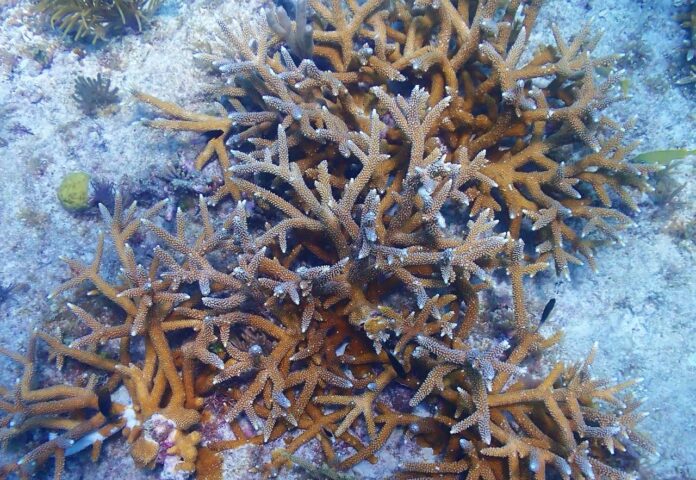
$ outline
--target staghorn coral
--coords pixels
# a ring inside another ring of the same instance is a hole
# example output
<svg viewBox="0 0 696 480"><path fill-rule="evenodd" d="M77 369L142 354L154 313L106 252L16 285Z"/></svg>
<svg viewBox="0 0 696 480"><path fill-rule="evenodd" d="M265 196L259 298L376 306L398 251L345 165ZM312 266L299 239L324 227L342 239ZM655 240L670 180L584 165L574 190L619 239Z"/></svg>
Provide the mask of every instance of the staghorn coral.
<svg viewBox="0 0 696 480"><path fill-rule="evenodd" d="M223 143L246 152L253 145L258 158L281 124L307 171L314 175L320 161L312 149L325 148L327 159L336 151L346 158L366 141L358 132L368 132L371 110L376 108L386 127L382 151L392 157L370 182L382 193L389 182L397 184L403 181L394 175L396 168L409 164L404 173L414 179L415 171L441 160L446 169L458 168L462 173L453 183L453 193L462 204L462 216L474 216L488 208L514 238L523 238L531 250L527 254L553 259L557 270L567 274L568 263L582 263L581 256L594 267L592 249L603 239L617 240L615 232L633 222L614 203L637 209L627 188L648 189L645 178L650 166L629 164L625 159L634 146L623 144L624 128L602 115L603 108L619 98L613 89L615 77L600 81L595 69L612 64L612 58L592 58L591 53L599 39L584 29L568 43L554 26L555 44L527 54L528 40L540 2L511 1L501 10L496 2L434 2L396 3L393 7L376 0L343 9L338 1L330 9L319 1L308 2L314 13L312 58L294 42L283 44L287 36L275 26L221 26L226 43L219 56L201 54L215 65L226 83L216 90L230 110L226 118L196 114L144 94L138 96L170 117L148 122L158 128L209 132L213 137L196 161L200 169L215 157L225 172L233 165ZM230 172L224 187L214 197L216 201L229 194L239 199L240 183ZM428 120L418 116L427 107L433 109Z"/></svg>
<svg viewBox="0 0 696 480"><path fill-rule="evenodd" d="M215 159L225 178L211 198L200 197L196 213L178 210L172 228L157 218L166 201L142 211L134 203L126 209L118 193L112 210L99 206L120 272L101 271L106 236L101 234L92 264L68 260L73 277L57 288L53 297L85 283L114 306L114 321L106 322L75 303L67 306L89 330L69 344L41 330L34 333L26 356L1 351L24 367L22 379L13 389L0 390L1 437L10 442L30 430L46 440L0 471L26 478L52 458L59 478L67 455L92 445L95 458L105 438L123 430L135 462L145 468L174 463L180 472L204 471L212 453L287 438L285 448L266 460L263 475L278 476L303 444L317 444L331 469L347 470L364 460L371 462L395 431L405 431L435 453L435 460L402 464L405 478L533 479L628 479L615 460L623 450L652 447L634 428L640 418L635 403L622 393L632 382L609 386L588 374L594 352L579 366L556 365L542 375L533 368L534 360L560 336L543 337L526 309L523 280L547 268L551 260L562 273L580 254L591 259L595 231L607 235L631 220L612 206L611 188L628 206L635 206L626 187L645 188L645 168L624 162L623 129L596 113L609 103L612 78L599 85L594 70L610 61L589 56L597 39L584 30L568 44L555 28L556 46L543 48L523 59L540 2L381 2L310 2L311 20L303 4L294 24L282 13L272 12L257 25L220 26L229 51L207 56L225 81L215 90L229 110L225 116L198 114L139 92L137 96L169 117L149 121L153 127L207 133L208 143L195 162L200 169ZM507 268L514 302L511 334L498 340L482 335L479 297L499 265ZM93 374L87 385L32 386L36 361L47 349L60 368L66 360ZM233 438L205 438L203 423L216 416L229 425ZM391 395L396 388L409 391L408 405L398 406ZM156 246L131 247L146 231Z"/></svg>

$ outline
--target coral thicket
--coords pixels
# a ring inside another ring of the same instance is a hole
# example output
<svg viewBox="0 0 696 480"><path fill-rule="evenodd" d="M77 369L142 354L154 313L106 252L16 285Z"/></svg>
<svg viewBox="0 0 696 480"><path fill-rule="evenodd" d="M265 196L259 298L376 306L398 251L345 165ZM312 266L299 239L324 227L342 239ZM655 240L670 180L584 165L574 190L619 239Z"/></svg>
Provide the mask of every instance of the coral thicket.
<svg viewBox="0 0 696 480"><path fill-rule="evenodd" d="M43 443L1 471L25 477L53 457L58 477L67 456L89 446L96 456L103 441L120 430L126 434L135 463L150 468L161 464L182 472L203 471L213 453L286 438L283 449L265 459L262 475L278 476L304 444L317 445L329 467L345 471L363 461L375 462L392 433L402 431L434 454L399 465L402 478L533 479L629 479L616 457L651 445L636 429L638 404L623 392L633 383L608 384L589 375L594 352L582 364L538 369L536 362L560 335L542 336L539 319L526 311L524 280L553 265L560 274L591 256L596 245L632 221L617 205L635 209L631 189L645 189L646 168L628 163L623 128L601 114L613 99L613 76L601 80L597 71L612 61L590 55L598 39L584 29L569 41L554 27L555 45L529 51L528 42L541 1L331 1L298 2L294 21L283 11L271 11L255 25L222 25L219 53L200 55L215 67L220 115L196 113L143 93L137 98L157 109L162 117L147 122L155 128L205 133L208 142L196 161L200 169L214 162L224 178L214 196L200 198L195 212L178 211L172 227L157 217L164 201L143 211L116 198L113 210L100 206L105 228L92 264L68 261L73 277L54 291L54 297L83 284L111 303L116 314L107 322L76 303L67 305L88 330L69 343L38 329L26 355L3 351L24 369L19 384L2 391L2 439L13 440L29 431L52 432ZM498 266L507 270L514 306L501 334L484 324L480 300ZM71 360L94 374L86 385L33 386L38 350L47 349L60 365ZM103 271L106 236L121 267L118 272ZM230 425L227 438L206 437L207 425L217 420ZM407 392L407 401L398 401L397 391Z"/></svg>

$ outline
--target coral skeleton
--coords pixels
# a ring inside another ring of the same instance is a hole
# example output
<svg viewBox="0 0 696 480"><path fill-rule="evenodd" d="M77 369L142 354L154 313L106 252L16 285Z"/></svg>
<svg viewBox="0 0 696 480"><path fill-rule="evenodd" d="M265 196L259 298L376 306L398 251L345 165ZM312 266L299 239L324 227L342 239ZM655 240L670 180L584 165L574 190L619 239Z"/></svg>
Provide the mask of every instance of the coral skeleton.
<svg viewBox="0 0 696 480"><path fill-rule="evenodd" d="M346 471L363 461L375 462L390 437L399 430L434 454L399 465L402 478L533 479L630 479L634 473L620 469L622 452L653 447L635 428L641 416L625 391L633 382L609 384L589 375L594 351L579 365L554 364L546 371L535 371L534 363L561 335L544 336L526 308L524 280L552 266L565 275L571 263L593 262L593 248L633 221L614 204L637 209L630 191L647 189L647 167L627 163L623 128L601 114L613 98L614 77L600 80L597 70L612 61L590 55L598 39L584 29L568 42L554 26L555 45L530 51L529 38L541 1L299 1L294 22L283 10L271 10L255 24L221 24L219 53L200 55L216 68L216 98L225 114L199 114L141 92L135 95L161 115L146 122L155 128L204 133L208 142L195 161L198 168L219 168L225 179L215 193L187 212L178 209L172 226L160 217L165 201L144 210L116 195L113 209L100 205L104 226L91 264L67 260L73 276L54 291L52 299L84 284L114 307L111 322L97 317L78 298L67 306L89 331L68 344L45 328L35 331L25 355L0 350L24 369L16 386L0 390L0 437L8 443L31 431L46 440L0 471L0 477L28 478L51 460L60 479L66 456L91 446L95 459L104 440L122 431L137 465L150 469L174 460L177 472L201 472L216 452L287 439L283 449L267 457L260 476L282 476L304 444L316 445L327 471ZM489 338L481 327L491 318L480 308L495 269L506 267L514 305L505 338ZM38 360L48 352L60 368L67 362L91 375L85 384L60 383L34 387ZM230 427L232 438L206 438L203 423L215 415ZM121 270L109 271L104 261L106 238ZM408 389L409 401L398 407L391 396L396 389Z"/></svg>

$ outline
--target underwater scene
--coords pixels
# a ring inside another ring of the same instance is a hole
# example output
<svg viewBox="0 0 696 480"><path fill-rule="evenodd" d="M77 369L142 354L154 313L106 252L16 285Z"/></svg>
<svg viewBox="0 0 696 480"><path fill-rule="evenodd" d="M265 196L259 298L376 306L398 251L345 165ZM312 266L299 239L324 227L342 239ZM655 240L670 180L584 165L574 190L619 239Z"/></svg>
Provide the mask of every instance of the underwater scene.
<svg viewBox="0 0 696 480"><path fill-rule="evenodd" d="M0 479L95 480L428 479L469 480L696 480L696 0L0 0Z"/></svg>

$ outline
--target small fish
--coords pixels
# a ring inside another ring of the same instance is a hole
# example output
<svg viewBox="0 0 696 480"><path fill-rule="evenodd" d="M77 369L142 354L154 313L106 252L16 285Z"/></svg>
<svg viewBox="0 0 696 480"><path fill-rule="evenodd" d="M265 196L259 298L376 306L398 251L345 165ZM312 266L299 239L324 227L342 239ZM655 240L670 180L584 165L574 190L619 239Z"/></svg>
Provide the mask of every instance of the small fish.
<svg viewBox="0 0 696 480"><path fill-rule="evenodd" d="M104 416L108 418L112 415L112 405L111 394L107 387L100 387L97 391L98 406L99 410Z"/></svg>
<svg viewBox="0 0 696 480"><path fill-rule="evenodd" d="M326 436L333 441L335 438L334 433L329 429L324 426L322 426L321 429Z"/></svg>
<svg viewBox="0 0 696 480"><path fill-rule="evenodd" d="M398 360L396 356L387 349L384 349L387 355L392 366L396 372L399 377L406 377L407 373L404 368L400 361Z"/></svg>
<svg viewBox="0 0 696 480"><path fill-rule="evenodd" d="M547 303L542 313L540 321L540 325L544 323L549 317L551 314L556 302L555 298L551 298Z"/></svg>

